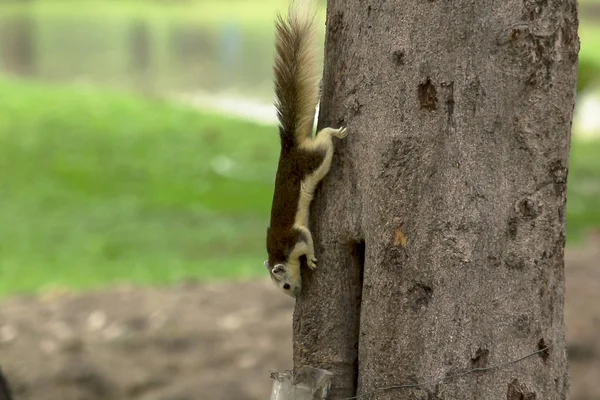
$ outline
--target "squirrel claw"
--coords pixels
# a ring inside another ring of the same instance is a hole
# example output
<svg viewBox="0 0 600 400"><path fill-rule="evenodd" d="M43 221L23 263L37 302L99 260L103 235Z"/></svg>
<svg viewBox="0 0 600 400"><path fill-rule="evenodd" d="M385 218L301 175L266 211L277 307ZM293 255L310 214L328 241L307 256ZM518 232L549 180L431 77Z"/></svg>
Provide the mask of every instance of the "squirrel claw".
<svg viewBox="0 0 600 400"><path fill-rule="evenodd" d="M308 265L311 270L313 270L317 268L317 259L314 257L313 257L308 260Z"/></svg>
<svg viewBox="0 0 600 400"><path fill-rule="evenodd" d="M336 136L340 139L342 139L346 137L348 133L346 127L342 127L338 129L337 128L335 137Z"/></svg>

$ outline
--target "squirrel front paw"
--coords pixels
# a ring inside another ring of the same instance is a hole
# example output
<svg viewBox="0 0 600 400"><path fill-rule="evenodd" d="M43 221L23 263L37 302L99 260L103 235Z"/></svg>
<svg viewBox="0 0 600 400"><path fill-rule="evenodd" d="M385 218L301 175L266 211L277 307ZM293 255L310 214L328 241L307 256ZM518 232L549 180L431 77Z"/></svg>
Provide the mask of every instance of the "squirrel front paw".
<svg viewBox="0 0 600 400"><path fill-rule="evenodd" d="M317 257L316 259L313 255L312 257L307 257L307 262L308 266L311 270L315 270L317 267Z"/></svg>

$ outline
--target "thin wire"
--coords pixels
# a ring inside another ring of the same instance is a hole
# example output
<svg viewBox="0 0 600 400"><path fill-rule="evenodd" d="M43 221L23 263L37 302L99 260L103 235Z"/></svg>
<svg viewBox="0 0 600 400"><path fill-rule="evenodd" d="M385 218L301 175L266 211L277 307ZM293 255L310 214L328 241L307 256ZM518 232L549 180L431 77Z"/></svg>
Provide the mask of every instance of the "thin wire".
<svg viewBox="0 0 600 400"><path fill-rule="evenodd" d="M518 359L490 366L491 367L482 367L474 368L441 378L427 381L421 383L409 384L395 385L381 388L352 397L343 398L339 400L355 400L367 396L395 389L402 389L413 388L441 383L446 380L452 379L458 377L476 372L482 372L501 368L505 366L515 364L533 356L546 351L555 344L552 343L545 347Z"/></svg>

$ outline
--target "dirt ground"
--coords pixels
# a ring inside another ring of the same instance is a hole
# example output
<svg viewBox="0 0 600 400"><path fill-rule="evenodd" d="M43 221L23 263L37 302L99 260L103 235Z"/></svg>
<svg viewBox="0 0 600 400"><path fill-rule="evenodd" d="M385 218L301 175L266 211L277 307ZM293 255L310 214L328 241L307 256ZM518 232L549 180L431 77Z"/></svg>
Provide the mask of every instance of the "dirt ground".
<svg viewBox="0 0 600 400"><path fill-rule="evenodd" d="M267 400L272 383L268 371L291 369L291 324L293 301L276 293L268 280L250 282L203 285L187 284L167 289L121 287L82 295L50 294L39 297L20 297L9 299L0 304L0 363L13 389L15 400L238 400ZM566 314L571 383L570 400L600 400L600 237L590 239L585 247L567 251L567 291Z"/></svg>

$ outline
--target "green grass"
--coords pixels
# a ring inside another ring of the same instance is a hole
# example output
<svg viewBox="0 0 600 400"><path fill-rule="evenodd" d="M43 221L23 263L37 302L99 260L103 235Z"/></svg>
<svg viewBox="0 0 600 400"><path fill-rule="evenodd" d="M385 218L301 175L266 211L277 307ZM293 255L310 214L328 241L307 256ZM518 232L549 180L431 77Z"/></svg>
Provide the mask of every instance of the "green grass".
<svg viewBox="0 0 600 400"><path fill-rule="evenodd" d="M185 277L243 277L263 272L264 239L278 149L277 131L248 123L201 114L193 110L170 106L157 101L141 101L129 95L0 81L0 274L0 293L37 290L45 285L85 288L126 279L141 283L170 283Z"/></svg>
<svg viewBox="0 0 600 400"><path fill-rule="evenodd" d="M72 88L0 80L0 229L0 296L17 292L34 292L49 287L84 289L125 281L141 284L167 284L191 277L203 279L250 277L263 274L264 240L278 150L277 130L162 103L157 100L142 100L130 95L82 87ZM573 142L570 160L567 223L569 244L576 243L588 228L600 226L600 209L596 206L600 193L600 142Z"/></svg>
<svg viewBox="0 0 600 400"><path fill-rule="evenodd" d="M567 190L567 241L569 245L578 243L590 228L600 228L600 140L591 141L582 141L572 140L569 161L569 170Z"/></svg>
<svg viewBox="0 0 600 400"><path fill-rule="evenodd" d="M585 22L585 20L580 23L578 34L580 38L580 52L579 54L580 58L600 64L600 27L597 23Z"/></svg>

